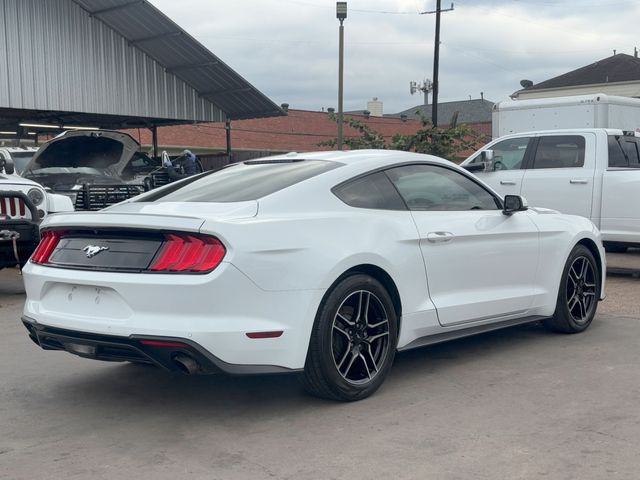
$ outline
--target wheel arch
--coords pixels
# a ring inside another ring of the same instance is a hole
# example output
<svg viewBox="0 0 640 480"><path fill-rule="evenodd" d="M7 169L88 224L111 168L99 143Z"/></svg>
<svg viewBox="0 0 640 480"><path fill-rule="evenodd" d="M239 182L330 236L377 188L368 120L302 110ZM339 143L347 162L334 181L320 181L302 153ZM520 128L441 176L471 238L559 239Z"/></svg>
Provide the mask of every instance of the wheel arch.
<svg viewBox="0 0 640 480"><path fill-rule="evenodd" d="M600 278L600 295L602 295L602 290L604 283L604 278L606 274L603 270L603 259L600 251L595 242L591 238L584 237L577 242L576 245L582 245L586 247L593 255L596 260L598 270Z"/></svg>
<svg viewBox="0 0 640 480"><path fill-rule="evenodd" d="M401 326L402 304L401 298L396 283L388 272L379 266L371 264L359 264L348 269L339 276L327 290L327 294L332 291L335 286L346 277L357 274L366 274L379 281L387 291L391 297L398 322L398 332L400 332Z"/></svg>

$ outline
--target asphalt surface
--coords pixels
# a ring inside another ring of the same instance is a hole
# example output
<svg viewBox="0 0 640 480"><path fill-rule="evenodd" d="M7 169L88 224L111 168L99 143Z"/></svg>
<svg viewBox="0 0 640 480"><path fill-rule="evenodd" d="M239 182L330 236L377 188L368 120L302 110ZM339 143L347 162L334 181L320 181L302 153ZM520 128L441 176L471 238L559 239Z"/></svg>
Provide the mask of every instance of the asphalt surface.
<svg viewBox="0 0 640 480"><path fill-rule="evenodd" d="M190 377L168 374L150 367L94 362L63 353L42 351L29 340L19 320L23 299L20 278L12 271L0 271L0 459L0 478L5 479L241 479L284 478L307 479L555 479L634 479L640 477L640 406L640 348L639 278L616 276L609 278L608 296L591 328L583 334L570 336L546 333L539 325L519 327L401 354L384 386L370 399L350 404L328 402L304 395L293 376L250 377Z"/></svg>

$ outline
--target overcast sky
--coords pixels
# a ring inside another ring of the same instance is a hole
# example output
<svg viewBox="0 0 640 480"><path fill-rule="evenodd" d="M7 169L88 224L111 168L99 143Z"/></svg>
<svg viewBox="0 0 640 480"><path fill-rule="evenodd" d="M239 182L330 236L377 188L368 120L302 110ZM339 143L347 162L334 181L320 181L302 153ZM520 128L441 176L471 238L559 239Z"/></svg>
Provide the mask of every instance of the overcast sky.
<svg viewBox="0 0 640 480"><path fill-rule="evenodd" d="M632 55L634 46L639 45L640 0L515 0L501 1L479 0L456 0L454 11L442 14L440 66L440 102L480 97L481 91L488 100L500 101L519 88L520 79L529 79L536 83L612 55L614 50ZM154 4L234 69L278 104L288 102L292 108L314 110L337 106L338 21L335 17L335 0L150 0ZM384 113L393 113L421 104L422 95L409 95L409 82L432 77L435 16L417 14L435 8L435 0L348 0L349 13L345 23L345 110L365 109L367 100L377 97L384 102ZM443 0L443 8L450 6L451 1Z"/></svg>

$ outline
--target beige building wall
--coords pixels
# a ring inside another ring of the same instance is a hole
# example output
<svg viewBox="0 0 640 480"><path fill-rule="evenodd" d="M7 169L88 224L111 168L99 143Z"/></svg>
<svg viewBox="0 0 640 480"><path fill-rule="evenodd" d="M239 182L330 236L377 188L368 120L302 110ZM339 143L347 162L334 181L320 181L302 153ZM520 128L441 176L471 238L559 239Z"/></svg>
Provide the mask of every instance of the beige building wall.
<svg viewBox="0 0 640 480"><path fill-rule="evenodd" d="M533 99L556 97L602 93L609 95L613 95L631 97L640 97L640 81L634 81L632 82L602 83L598 84L536 90L515 92L511 97L518 100Z"/></svg>

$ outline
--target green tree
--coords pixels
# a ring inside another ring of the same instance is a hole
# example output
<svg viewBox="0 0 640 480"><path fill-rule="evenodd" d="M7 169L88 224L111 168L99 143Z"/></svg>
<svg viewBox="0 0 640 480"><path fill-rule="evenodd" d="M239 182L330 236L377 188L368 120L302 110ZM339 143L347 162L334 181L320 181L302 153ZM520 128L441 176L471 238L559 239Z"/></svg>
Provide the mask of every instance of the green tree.
<svg viewBox="0 0 640 480"><path fill-rule="evenodd" d="M369 127L362 122L351 117L344 117L344 123L349 126L355 129L359 132L359 136L355 137L343 137L343 144L351 150L364 149L384 149L388 148L385 140L382 135ZM337 139L333 139L323 141L318 144L320 146L335 147L337 143ZM334 113L330 113L329 118L333 121L337 122L339 117Z"/></svg>
<svg viewBox="0 0 640 480"><path fill-rule="evenodd" d="M381 134L372 129L361 121L350 117L344 117L345 124L358 131L359 136L353 137L345 137L343 141L344 145L353 150L358 149L393 149L434 155L455 161L459 159L462 153L470 150L474 150L483 142L484 138L465 125L456 125L444 127L435 127L428 119L421 115L421 128L414 134L405 135L397 134L392 137L391 141L387 142ZM337 138L320 142L318 146L335 147L337 143ZM337 122L337 115L331 113L328 118Z"/></svg>
<svg viewBox="0 0 640 480"><path fill-rule="evenodd" d="M392 140L388 148L394 149L434 155L451 160L455 160L459 159L462 153L471 150L475 150L482 141L484 137L476 133L466 125L457 125L442 127L437 127L432 124L430 120L422 116L421 119L422 126L415 134L407 135L395 135Z"/></svg>

